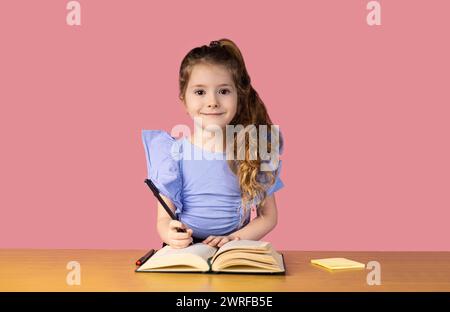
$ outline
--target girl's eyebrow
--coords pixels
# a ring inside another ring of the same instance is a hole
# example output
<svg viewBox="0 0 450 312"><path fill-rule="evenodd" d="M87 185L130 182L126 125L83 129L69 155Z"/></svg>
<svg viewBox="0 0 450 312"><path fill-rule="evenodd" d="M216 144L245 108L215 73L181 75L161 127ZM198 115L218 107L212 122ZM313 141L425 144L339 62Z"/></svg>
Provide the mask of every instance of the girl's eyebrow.
<svg viewBox="0 0 450 312"><path fill-rule="evenodd" d="M206 85L198 84L194 85L191 87L207 87ZM230 86L231 88L231 85L229 84L222 84L218 85L218 87L225 86Z"/></svg>

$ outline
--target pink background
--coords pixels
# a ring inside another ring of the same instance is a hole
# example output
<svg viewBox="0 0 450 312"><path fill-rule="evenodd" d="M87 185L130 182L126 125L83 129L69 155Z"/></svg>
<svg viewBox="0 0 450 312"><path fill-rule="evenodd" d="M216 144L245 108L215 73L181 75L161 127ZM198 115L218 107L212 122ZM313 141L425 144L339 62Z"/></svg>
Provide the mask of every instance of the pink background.
<svg viewBox="0 0 450 312"><path fill-rule="evenodd" d="M366 24L366 1L157 1L81 1L82 27L71 27L66 24L66 1L32 1L2 0L0 7L0 134L1 138L0 169L0 248L146 248L160 244L155 228L156 202L143 181L146 176L145 157L140 135L141 129L170 129L177 124L192 124L178 100L178 68L183 57L191 48L225 37L234 40L242 50L254 86L266 104L274 122L279 124L286 140L282 177L286 187L277 193L279 220L277 228L265 238L279 249L323 250L450 250L450 191L449 55L450 1L382 1L382 26L372 28Z"/></svg>

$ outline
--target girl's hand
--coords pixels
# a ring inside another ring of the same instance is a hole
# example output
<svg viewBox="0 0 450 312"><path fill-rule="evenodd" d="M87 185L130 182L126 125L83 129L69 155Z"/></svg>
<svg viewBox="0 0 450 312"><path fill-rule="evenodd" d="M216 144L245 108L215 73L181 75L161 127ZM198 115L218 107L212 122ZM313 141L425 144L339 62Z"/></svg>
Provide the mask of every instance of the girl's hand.
<svg viewBox="0 0 450 312"><path fill-rule="evenodd" d="M239 240L240 238L236 236L230 235L226 236L210 236L203 241L203 243L207 244L214 247L216 246L220 248L222 246L226 243L230 242L231 241Z"/></svg>
<svg viewBox="0 0 450 312"><path fill-rule="evenodd" d="M168 243L172 248L184 248L188 246L192 243L193 239L192 236L193 230L188 228L187 227L186 225L177 220L171 220L169 224ZM185 229L187 231L185 232L179 232L178 233L177 228Z"/></svg>

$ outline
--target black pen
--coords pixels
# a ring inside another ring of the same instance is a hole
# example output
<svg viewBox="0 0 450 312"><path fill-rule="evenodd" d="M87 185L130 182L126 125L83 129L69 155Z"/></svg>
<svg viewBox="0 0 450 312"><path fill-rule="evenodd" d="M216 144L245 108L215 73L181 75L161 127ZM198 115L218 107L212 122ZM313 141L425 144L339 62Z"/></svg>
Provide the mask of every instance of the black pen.
<svg viewBox="0 0 450 312"><path fill-rule="evenodd" d="M146 262L155 252L155 251L156 250L152 249L143 256L136 261L136 265L139 266Z"/></svg>
<svg viewBox="0 0 450 312"><path fill-rule="evenodd" d="M167 213L168 213L172 220L178 220L174 213L173 212L167 205L163 199L161 197L158 189L153 183L150 179L145 179L145 181L144 181L149 187L155 196L161 204ZM177 232L186 232L186 230L185 229L177 228Z"/></svg>

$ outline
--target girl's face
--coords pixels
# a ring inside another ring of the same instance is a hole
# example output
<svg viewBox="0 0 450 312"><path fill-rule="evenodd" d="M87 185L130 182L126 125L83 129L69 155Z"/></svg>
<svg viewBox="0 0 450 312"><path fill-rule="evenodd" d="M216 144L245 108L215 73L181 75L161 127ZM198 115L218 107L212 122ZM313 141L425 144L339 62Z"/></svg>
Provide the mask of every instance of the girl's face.
<svg viewBox="0 0 450 312"><path fill-rule="evenodd" d="M235 115L237 110L237 91L233 81L231 73L224 66L201 63L194 66L191 72L190 78L185 92L184 103L187 111L191 118L201 118L203 129L209 125L216 125L224 130L225 126L229 124Z"/></svg>

